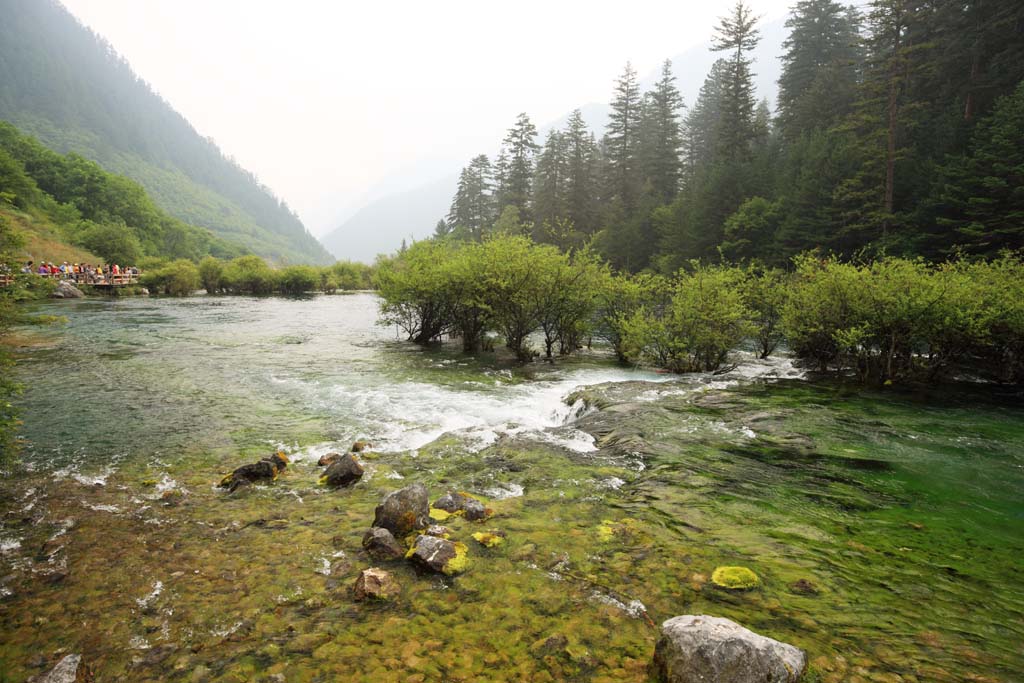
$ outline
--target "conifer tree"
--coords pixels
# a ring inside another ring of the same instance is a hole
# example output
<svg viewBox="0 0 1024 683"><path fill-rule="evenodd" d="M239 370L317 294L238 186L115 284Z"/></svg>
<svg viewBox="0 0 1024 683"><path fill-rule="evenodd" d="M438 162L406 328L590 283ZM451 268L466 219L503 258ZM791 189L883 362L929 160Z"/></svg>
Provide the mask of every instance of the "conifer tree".
<svg viewBox="0 0 1024 683"><path fill-rule="evenodd" d="M531 201L535 159L536 153L540 149L535 140L538 132L526 113L521 113L503 141L506 166L501 169L498 214L509 205L518 207L524 216L529 216L531 212Z"/></svg>
<svg viewBox="0 0 1024 683"><path fill-rule="evenodd" d="M712 43L713 51L730 53L725 65L720 111L721 121L716 142L716 152L728 159L742 159L748 157L754 134L753 120L756 103L754 95L753 75L751 71L752 59L749 55L759 41L759 32L755 27L757 19L742 0L738 0L730 14L720 18Z"/></svg>
<svg viewBox="0 0 1024 683"><path fill-rule="evenodd" d="M494 206L492 169L487 155L477 155L460 174L457 191L452 203L447 221L449 228L458 234L478 241L487 229L492 225L496 217Z"/></svg>
<svg viewBox="0 0 1024 683"><path fill-rule="evenodd" d="M637 153L641 98L636 73L631 64L627 63L622 76L617 81L611 106L611 110L604 138L608 191L610 198L619 202L628 210L632 208L639 193L639 184L637 176Z"/></svg>
<svg viewBox="0 0 1024 683"><path fill-rule="evenodd" d="M778 108L778 125L782 134L789 139L817 128L827 129L850 113L863 57L859 35L860 18L856 8L843 6L833 0L799 0L784 25L791 31L783 44L782 73L779 80Z"/></svg>
<svg viewBox="0 0 1024 683"><path fill-rule="evenodd" d="M537 160L536 177L534 185L534 198L533 202L535 223L538 227L552 226L568 216L568 187L569 161L566 141L562 132L553 130L549 132L542 151Z"/></svg>
<svg viewBox="0 0 1024 683"><path fill-rule="evenodd" d="M564 142L567 161L566 178L566 201L567 217L579 232L590 234L596 230L597 203L599 194L597 173L598 155L597 145L593 133L589 131L582 117L582 112L578 108L572 114L562 135Z"/></svg>
<svg viewBox="0 0 1024 683"><path fill-rule="evenodd" d="M644 95L639 131L639 154L643 178L656 198L663 203L671 201L678 191L680 185L682 136L680 114L684 104L676 86L671 61L667 59L662 66L661 74L652 91Z"/></svg>

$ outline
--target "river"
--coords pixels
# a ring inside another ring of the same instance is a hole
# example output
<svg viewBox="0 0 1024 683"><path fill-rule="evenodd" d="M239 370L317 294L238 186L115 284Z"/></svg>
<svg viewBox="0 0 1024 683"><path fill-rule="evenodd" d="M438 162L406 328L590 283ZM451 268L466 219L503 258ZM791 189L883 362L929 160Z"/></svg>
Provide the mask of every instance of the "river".
<svg viewBox="0 0 1024 683"><path fill-rule="evenodd" d="M6 474L0 492L0 681L23 681L46 670L62 653L80 652L101 681L646 681L659 621L680 614L716 614L806 649L817 681L1024 681L1024 409L1018 393L967 383L919 394L854 391L833 382L808 379L785 357L744 361L725 376L673 377L620 367L598 350L560 363L522 366L490 356L466 358L452 348L419 349L376 324L376 297L358 294L293 300L278 298L95 299L42 305L39 312L65 316L66 323L21 333L16 373L24 383L24 465ZM450 488L480 495L496 514L483 524L452 519L453 536L470 544L471 568L455 578L419 574L402 561L389 566L404 588L393 604L355 603L348 590L360 569L371 566L359 543L383 494L414 481L428 485L433 500ZM373 442L363 479L351 489L332 491L318 484L320 454L346 448L358 438ZM293 461L276 483L231 496L214 487L224 473L278 449ZM709 574L718 565L746 565L762 579L758 589L737 594L711 586ZM500 530L507 542L496 548L479 547L469 536L477 530Z"/></svg>

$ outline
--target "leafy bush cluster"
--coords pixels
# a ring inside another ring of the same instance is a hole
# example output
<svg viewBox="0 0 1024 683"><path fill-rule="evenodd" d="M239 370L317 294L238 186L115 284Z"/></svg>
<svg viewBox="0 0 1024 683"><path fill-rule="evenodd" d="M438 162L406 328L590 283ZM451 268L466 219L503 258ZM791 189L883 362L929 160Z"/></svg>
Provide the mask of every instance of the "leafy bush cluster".
<svg viewBox="0 0 1024 683"><path fill-rule="evenodd" d="M822 260L806 256L796 259L796 270L789 288L782 323L786 338L794 353L821 370L855 374L863 383L884 383L965 374L1010 382L1024 381L1024 264L1019 257L1006 255L991 261L956 261L932 266L920 260L889 258L863 264L844 263L833 258Z"/></svg>
<svg viewBox="0 0 1024 683"><path fill-rule="evenodd" d="M493 332L521 359L532 359L531 338L541 342L546 357L573 352L594 336L607 342L620 361L659 367L674 372L714 372L730 365L730 353L745 344L763 359L785 342L798 358L819 371L855 376L863 383L881 384L969 374L1013 383L1024 379L1024 265L1019 257L1007 255L992 261L953 261L932 266L921 260L886 258L861 264L807 255L796 258L792 272L756 266L707 265L692 261L673 276L614 274L585 250L571 255L521 236L501 236L479 242L443 239L421 242L379 266L377 278L381 300L381 323L398 325L413 341L425 344L446 336L461 339L464 350L471 353L485 347Z"/></svg>
<svg viewBox="0 0 1024 683"><path fill-rule="evenodd" d="M208 255L197 264L182 258L171 262L157 261L143 262L144 272L140 281L154 293L184 296L202 288L211 294L232 294L263 295L272 294L297 295L313 292L333 293L339 290L372 289L372 267L361 263L339 262L331 266L296 265L274 269L260 256L248 255L225 261Z"/></svg>
<svg viewBox="0 0 1024 683"><path fill-rule="evenodd" d="M589 334L607 272L587 251L569 255L550 245L537 245L523 236L500 236L480 243L449 240L430 240L416 243L396 257L378 264L377 283L381 298L381 323L398 325L416 343L429 343L446 335L459 338L466 352L475 352L489 345L490 333L499 333L510 350L525 361L535 355L529 340L534 333L540 334L546 357L551 358L556 350L563 355L578 349Z"/></svg>

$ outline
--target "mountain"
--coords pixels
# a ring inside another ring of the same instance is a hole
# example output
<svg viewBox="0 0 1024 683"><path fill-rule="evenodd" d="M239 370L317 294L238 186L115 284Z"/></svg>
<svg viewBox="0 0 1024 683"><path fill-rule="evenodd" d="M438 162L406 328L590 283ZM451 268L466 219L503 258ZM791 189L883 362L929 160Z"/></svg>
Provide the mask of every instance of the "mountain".
<svg viewBox="0 0 1024 683"><path fill-rule="evenodd" d="M418 184L412 182L407 169L402 174L406 189L375 198L338 227L323 238L323 242L337 258L367 259L348 252L350 244L358 245L355 249L372 257L378 253L391 253L399 247L402 239L421 239L431 235L437 221L446 215L456 188L459 168L454 164L443 173L434 166L424 166L423 170L432 169L434 173L421 175ZM778 58L783 52L782 44L787 34L783 18L760 25L761 41L753 53L756 90L759 96L773 101L781 68ZM672 58L673 70L680 91L687 106L694 102L712 65L722 54L710 51L710 44L692 47ZM608 120L609 105L605 103L590 103L580 106L582 117L600 139ZM549 129L565 127L571 114L567 114L539 128L539 141L543 139ZM649 90L660 74L660 68L641 80L641 88ZM609 96L613 88L609 78ZM386 187L389 182L386 178L381 185Z"/></svg>
<svg viewBox="0 0 1024 683"><path fill-rule="evenodd" d="M60 153L76 152L101 164L106 170L127 176L141 184L163 210L189 224L205 227L220 237L277 262L328 263L334 260L288 207L257 180L255 176L224 156L212 141L199 135L191 124L141 80L107 42L79 23L57 0L0 0L0 116Z"/></svg>
<svg viewBox="0 0 1024 683"><path fill-rule="evenodd" d="M452 174L424 184L411 190L388 195L370 202L323 239L324 245L339 259L372 263L377 255L391 253L398 249L403 240L411 241L425 238L431 235L438 220L447 215L452 197L457 187L457 175Z"/></svg>

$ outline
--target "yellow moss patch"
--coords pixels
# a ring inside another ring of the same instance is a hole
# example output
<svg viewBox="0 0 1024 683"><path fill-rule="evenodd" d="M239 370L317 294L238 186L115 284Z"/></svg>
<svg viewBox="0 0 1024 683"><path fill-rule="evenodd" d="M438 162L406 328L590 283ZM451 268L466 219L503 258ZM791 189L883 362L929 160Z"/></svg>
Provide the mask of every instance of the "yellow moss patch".
<svg viewBox="0 0 1024 683"><path fill-rule="evenodd" d="M154 487L158 483L157 480L153 479L142 480L142 486L147 487Z"/></svg>
<svg viewBox="0 0 1024 683"><path fill-rule="evenodd" d="M444 510L437 508L431 507L429 511L429 515L431 519L442 522L454 515Z"/></svg>
<svg viewBox="0 0 1024 683"><path fill-rule="evenodd" d="M464 543L456 542L454 544L456 555L446 563L443 570L446 575L452 575L464 572L469 566L470 562L468 554L468 548Z"/></svg>
<svg viewBox="0 0 1024 683"><path fill-rule="evenodd" d="M471 535L476 541L488 548L493 548L502 545L505 540L502 536L487 532L477 532Z"/></svg>
<svg viewBox="0 0 1024 683"><path fill-rule="evenodd" d="M615 530L613 524L615 523L610 520L603 520L601 525L597 526L597 531L598 537L601 542L611 542L614 538Z"/></svg>
<svg viewBox="0 0 1024 683"><path fill-rule="evenodd" d="M737 566L723 566L715 569L710 580L717 586L732 590L748 590L757 587L760 583L758 576L751 570L745 567Z"/></svg>

